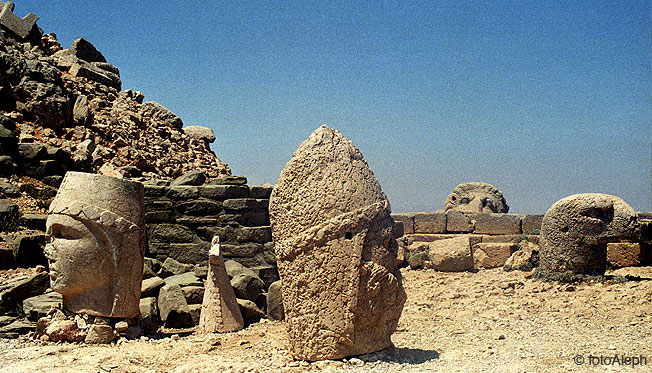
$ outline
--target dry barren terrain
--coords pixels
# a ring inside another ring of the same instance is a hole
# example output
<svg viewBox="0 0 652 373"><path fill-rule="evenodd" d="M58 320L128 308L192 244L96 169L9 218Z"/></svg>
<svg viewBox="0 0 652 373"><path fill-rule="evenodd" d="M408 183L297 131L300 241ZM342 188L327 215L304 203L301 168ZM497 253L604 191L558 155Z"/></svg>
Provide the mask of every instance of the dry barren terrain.
<svg viewBox="0 0 652 373"><path fill-rule="evenodd" d="M287 336L282 322L262 321L236 333L205 335L197 335L189 332L132 341L123 340L110 345L99 346L65 343L49 343L22 339L0 341L0 372L189 372L366 371L524 372L607 371L649 371L652 367L652 267L624 268L610 274L633 276L627 280L572 284L545 283L530 278L527 272L505 272L501 269L483 270L476 273L446 273L429 270L402 270L408 298L397 331L393 337L395 348L377 353L342 360L311 363L293 361L289 353ZM635 358L626 367L614 359ZM637 361L648 365L631 366Z"/></svg>

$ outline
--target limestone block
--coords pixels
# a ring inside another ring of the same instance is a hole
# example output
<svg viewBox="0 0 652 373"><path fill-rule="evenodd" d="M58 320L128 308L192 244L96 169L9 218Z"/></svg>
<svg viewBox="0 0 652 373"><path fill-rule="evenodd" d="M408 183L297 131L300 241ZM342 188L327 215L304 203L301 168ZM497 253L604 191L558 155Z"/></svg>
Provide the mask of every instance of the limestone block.
<svg viewBox="0 0 652 373"><path fill-rule="evenodd" d="M265 285L261 279L256 276L251 276L245 273L241 273L232 278L230 282L232 286L237 298L250 300L255 301L260 295Z"/></svg>
<svg viewBox="0 0 652 373"><path fill-rule="evenodd" d="M454 210L450 210L446 212L446 232L451 233L472 233L474 230L474 221L470 218L475 214L466 214L460 211Z"/></svg>
<svg viewBox="0 0 652 373"><path fill-rule="evenodd" d="M467 235L462 235L453 238L435 241L428 245L428 257L431 267L436 270L448 272L456 272L469 270L473 268L473 262L470 237Z"/></svg>
<svg viewBox="0 0 652 373"><path fill-rule="evenodd" d="M24 18L20 18L13 13L14 8L14 4L12 1L0 2L0 6L3 8L0 11L0 24L10 30L22 39L26 39L29 35L39 17L32 13L28 13Z"/></svg>
<svg viewBox="0 0 652 373"><path fill-rule="evenodd" d="M241 243L248 242L254 242L264 244L264 243L272 241L271 232L271 227L267 226L260 227L244 227L238 232L236 240Z"/></svg>
<svg viewBox="0 0 652 373"><path fill-rule="evenodd" d="M524 215L522 222L522 232L529 235L534 234L539 234L541 230L541 225L543 220L544 214L537 214L535 215Z"/></svg>
<svg viewBox="0 0 652 373"><path fill-rule="evenodd" d="M155 276L142 281L141 290L141 297L155 296L160 288L165 285L165 281L159 277Z"/></svg>
<svg viewBox="0 0 652 373"><path fill-rule="evenodd" d="M171 284L161 287L158 299L158 307L161 321L163 322L166 327L175 328L180 328L192 326L192 319L190 314L190 310L183 294L183 292L178 284Z"/></svg>
<svg viewBox="0 0 652 373"><path fill-rule="evenodd" d="M558 201L549 208L543 219L540 240L540 269L544 271L561 272L569 272L577 274L604 274L607 260L607 243L612 242L630 241L635 243L640 237L640 225L639 220L633 208L620 198L612 195L593 193L586 193L569 196Z"/></svg>
<svg viewBox="0 0 652 373"><path fill-rule="evenodd" d="M475 269L485 269L502 267L510 257L518 248L517 244L509 243L486 243L482 242L477 244L473 248L473 265Z"/></svg>
<svg viewBox="0 0 652 373"><path fill-rule="evenodd" d="M244 327L244 321L237 301L226 272L224 260L220 252L219 237L216 235L212 242L211 249L209 253L209 268L199 322L199 331L205 333L236 331Z"/></svg>
<svg viewBox="0 0 652 373"><path fill-rule="evenodd" d="M185 186L183 185L192 186L196 186L203 185L206 180L206 177L204 173L198 170L193 170L184 174L173 181L170 185L173 186Z"/></svg>
<svg viewBox="0 0 652 373"><path fill-rule="evenodd" d="M337 131L323 125L301 144L280 175L270 198L270 218L283 295L283 300L292 356L298 359L311 360L334 359L377 351L391 346L390 337L395 330L406 298L396 260L398 246L393 234L393 220L390 215L389 202L359 150Z"/></svg>
<svg viewBox="0 0 652 373"><path fill-rule="evenodd" d="M521 234L521 226L522 216L523 215L490 213L475 214L476 223L475 221L475 233L478 234L501 235L508 235L512 234L516 235Z"/></svg>
<svg viewBox="0 0 652 373"><path fill-rule="evenodd" d="M508 234L510 235L482 235L481 238L481 242L486 243L513 243L518 240L522 239L523 235Z"/></svg>
<svg viewBox="0 0 652 373"><path fill-rule="evenodd" d="M190 264L199 263L206 259L205 258L208 252L209 248L209 244L205 242L202 241L194 243L173 243L169 245L168 256L180 262Z"/></svg>
<svg viewBox="0 0 652 373"><path fill-rule="evenodd" d="M263 312L253 301L242 299L237 299L238 304L242 315L245 320L250 323L255 322L259 320L265 316Z"/></svg>
<svg viewBox="0 0 652 373"><path fill-rule="evenodd" d="M414 216L414 232L417 233L435 234L440 233L446 233L446 217L445 213L438 212L440 213L416 213Z"/></svg>
<svg viewBox="0 0 652 373"><path fill-rule="evenodd" d="M240 185L206 185L199 188L199 195L205 198L217 200L221 200L239 198L246 198L250 197L250 192L249 187Z"/></svg>
<svg viewBox="0 0 652 373"><path fill-rule="evenodd" d="M640 243L621 242L607 243L607 262L608 266L615 269L617 268L639 266L641 265L641 247Z"/></svg>
<svg viewBox="0 0 652 373"><path fill-rule="evenodd" d="M413 234L415 232L414 227L414 214L410 213L396 213L391 215L395 222L399 221L403 222L404 229L404 233L405 235L409 234Z"/></svg>
<svg viewBox="0 0 652 373"><path fill-rule="evenodd" d="M139 318L141 327L142 327L145 334L151 334L155 333L158 329L159 325L159 316L157 300L155 297L148 297L140 300L139 308L140 310L140 314Z"/></svg>
<svg viewBox="0 0 652 373"><path fill-rule="evenodd" d="M88 344L104 344L109 343L115 339L116 337L115 333L112 327L108 325L100 325L94 324L89 327L86 337L84 342Z"/></svg>

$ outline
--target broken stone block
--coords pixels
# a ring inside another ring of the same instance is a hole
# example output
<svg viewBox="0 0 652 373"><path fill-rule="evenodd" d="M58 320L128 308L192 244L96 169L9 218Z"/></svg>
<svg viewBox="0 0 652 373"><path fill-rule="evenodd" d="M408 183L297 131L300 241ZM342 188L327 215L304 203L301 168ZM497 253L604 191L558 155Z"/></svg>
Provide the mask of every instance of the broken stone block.
<svg viewBox="0 0 652 373"><path fill-rule="evenodd" d="M161 320L167 328L180 328L192 326L192 320L187 302L180 287L176 284L166 285L160 289L158 300L158 306Z"/></svg>
<svg viewBox="0 0 652 373"><path fill-rule="evenodd" d="M433 269L446 272L457 272L469 270L473 268L473 262L470 237L467 235L461 235L454 238L438 240L428 244L428 251L427 255L430 262L430 267Z"/></svg>
<svg viewBox="0 0 652 373"><path fill-rule="evenodd" d="M607 243L607 263L609 267L615 269L625 267L641 266L641 247L640 243L624 242Z"/></svg>
<svg viewBox="0 0 652 373"><path fill-rule="evenodd" d="M485 242L476 244L473 248L473 264L475 269L485 269L502 267L511 256L518 248L517 244L509 243L483 243Z"/></svg>
<svg viewBox="0 0 652 373"><path fill-rule="evenodd" d="M32 13L28 13L24 18L20 18L13 13L15 5L11 0L6 2L0 1L0 5L2 8L0 11L0 25L4 26L22 39L26 39L29 35L39 17Z"/></svg>
<svg viewBox="0 0 652 373"><path fill-rule="evenodd" d="M280 280L275 282L270 285L267 294L267 315L269 319L274 320L283 320L284 318L283 300Z"/></svg>
<svg viewBox="0 0 652 373"><path fill-rule="evenodd" d="M391 346L390 337L395 331L406 297L396 263L398 246L394 234L394 221L391 216L389 202L360 151L337 131L322 125L303 142L283 170L273 190L269 204L271 227L283 294L284 308L292 355L296 358L312 361L326 359L334 359L377 351Z"/></svg>

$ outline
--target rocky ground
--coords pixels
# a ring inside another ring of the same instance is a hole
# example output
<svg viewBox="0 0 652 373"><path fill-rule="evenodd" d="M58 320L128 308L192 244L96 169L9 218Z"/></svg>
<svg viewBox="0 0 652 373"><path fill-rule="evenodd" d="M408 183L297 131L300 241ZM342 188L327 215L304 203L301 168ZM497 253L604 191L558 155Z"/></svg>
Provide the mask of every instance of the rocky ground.
<svg viewBox="0 0 652 373"><path fill-rule="evenodd" d="M166 336L129 341L125 340L103 346L66 343L49 343L24 339L0 341L0 372L67 372L73 369L82 372L200 372L224 371L247 372L306 371L454 371L539 372L562 371L649 371L652 361L652 307L650 297L652 293L652 267L622 268L609 274L629 277L617 277L607 281L577 284L544 283L530 278L527 272L506 272L501 269L484 270L477 272L447 273L430 270L402 270L408 298L397 331L393 337L395 348L377 353L342 360L311 363L293 361L289 353L287 335L282 322L262 321L236 333L205 335L196 335L189 331L170 331ZM619 358L644 356L648 366L595 366L600 356L612 358L617 354Z"/></svg>

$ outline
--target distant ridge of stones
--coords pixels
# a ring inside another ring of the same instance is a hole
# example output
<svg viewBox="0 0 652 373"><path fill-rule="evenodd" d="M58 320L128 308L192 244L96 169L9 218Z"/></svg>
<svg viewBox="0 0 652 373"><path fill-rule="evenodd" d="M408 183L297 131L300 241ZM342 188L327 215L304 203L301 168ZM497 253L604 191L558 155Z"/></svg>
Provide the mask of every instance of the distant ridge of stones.
<svg viewBox="0 0 652 373"><path fill-rule="evenodd" d="M296 358L310 361L339 358L382 350L391 346L390 337L395 330L406 298L396 260L398 247L388 200L360 151L337 131L322 125L301 144L283 170L270 196L270 219L278 267L281 280L282 298L292 354Z"/></svg>
<svg viewBox="0 0 652 373"><path fill-rule="evenodd" d="M20 27L37 16L20 19L8 10L14 6L8 2L1 5L0 29L0 163L3 174L15 172L40 179L53 174L61 176L68 170L101 173L113 176L152 179L173 179L191 170L201 171L209 178L230 175L232 171L209 149L209 144L215 141L215 135L211 129L200 126L185 127L180 117L156 102L145 102L143 93L132 90L123 90L119 69L108 62L92 43L83 38L75 40L68 49L62 49L54 33L44 35L38 26L32 24L27 35L21 34ZM34 151L38 147L44 150L27 153L19 151L31 147Z"/></svg>

